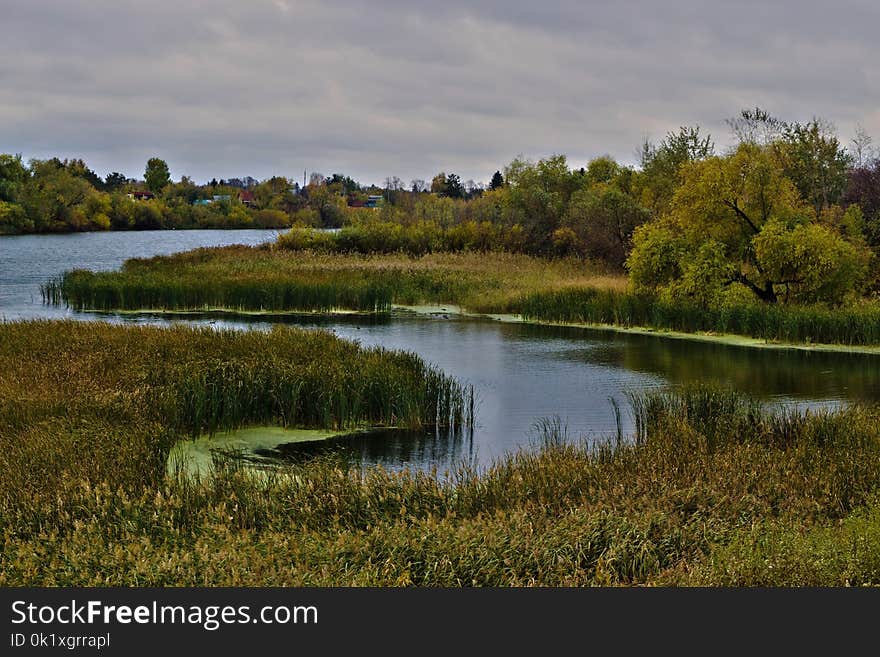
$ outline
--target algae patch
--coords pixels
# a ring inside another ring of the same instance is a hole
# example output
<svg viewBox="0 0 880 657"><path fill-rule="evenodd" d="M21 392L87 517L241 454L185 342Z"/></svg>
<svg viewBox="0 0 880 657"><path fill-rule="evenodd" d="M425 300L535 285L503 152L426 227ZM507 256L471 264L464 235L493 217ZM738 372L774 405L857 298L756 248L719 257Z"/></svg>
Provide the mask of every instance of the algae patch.
<svg viewBox="0 0 880 657"><path fill-rule="evenodd" d="M322 441L344 435L352 435L352 430L334 431L318 429L289 429L278 427L252 427L227 432L217 433L212 436L204 435L196 439L183 439L177 442L171 450L167 460L167 473L172 476L181 473L190 478L209 478L213 475L215 457L230 453L249 462L271 464L271 459L266 458L264 452L270 452L285 444Z"/></svg>

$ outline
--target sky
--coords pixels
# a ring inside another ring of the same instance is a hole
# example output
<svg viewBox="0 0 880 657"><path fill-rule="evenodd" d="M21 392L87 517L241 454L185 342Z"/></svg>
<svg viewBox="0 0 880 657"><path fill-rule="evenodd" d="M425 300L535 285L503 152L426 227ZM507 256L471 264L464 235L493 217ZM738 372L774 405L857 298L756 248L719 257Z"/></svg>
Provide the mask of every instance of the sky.
<svg viewBox="0 0 880 657"><path fill-rule="evenodd" d="M700 125L722 148L732 140L724 120L757 105L786 120L804 121L817 116L831 121L846 144L860 125L880 143L880 4L873 0L839 0L835 2L752 0L577 1L341 0L150 0L0 0L0 152L21 153L24 158L80 157L101 176L113 170L141 178L148 157L165 158L175 180L186 174L200 183L211 178L284 176L301 180L304 172L343 173L363 182L381 183L387 176L428 180L441 170L483 183L518 155L533 160L561 152L575 168L602 154L633 164L637 147L647 138L655 141L682 125Z"/></svg>

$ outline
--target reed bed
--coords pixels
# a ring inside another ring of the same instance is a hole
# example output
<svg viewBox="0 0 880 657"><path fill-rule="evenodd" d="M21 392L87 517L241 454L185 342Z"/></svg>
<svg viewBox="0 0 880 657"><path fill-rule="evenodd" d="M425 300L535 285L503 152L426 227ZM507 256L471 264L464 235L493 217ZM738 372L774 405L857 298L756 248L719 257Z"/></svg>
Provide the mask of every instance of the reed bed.
<svg viewBox="0 0 880 657"><path fill-rule="evenodd" d="M815 306L773 305L758 303L708 309L683 303L673 304L663 302L650 295L612 289L568 287L564 289L529 293L511 307L528 319L544 321L612 325L626 327L644 327L692 333L733 334L786 343L818 343L852 345L880 345L880 304L868 301L838 308Z"/></svg>
<svg viewBox="0 0 880 657"><path fill-rule="evenodd" d="M76 329L68 324L3 325L3 355L2 465L0 472L0 585L271 585L494 586L517 585L802 585L880 584L880 407L855 407L819 412L771 410L725 389L698 387L634 396L627 410L638 418L636 434L591 444L566 442L561 423L548 421L541 448L510 455L483 472L464 466L446 476L354 468L332 453L291 467L288 475L256 481L235 461L225 462L209 483L155 476L145 455L160 453L165 424L140 416L141 389L155 380L149 370L161 364L134 358L145 352L168 359L176 352L159 330L134 331L137 340L121 340L109 327ZM70 358L59 361L53 337L63 340ZM225 347L235 356L246 347L238 336ZM8 355L24 354L24 365L9 368ZM49 407L33 402L62 398L71 402ZM108 338L116 343L114 350L94 349ZM206 347L199 332L191 332L197 349ZM141 367L118 366L114 354Z"/></svg>
<svg viewBox="0 0 880 657"><path fill-rule="evenodd" d="M358 346L326 332L277 327L268 332L124 326L81 322L24 322L0 324L0 468L5 474L4 494L16 499L60 486L68 476L91 481L154 483L164 476L167 453L177 439L250 426L341 429L370 426L411 428L465 426L472 422L472 391L412 354Z"/></svg>
<svg viewBox="0 0 880 657"><path fill-rule="evenodd" d="M413 256L421 256L431 253L485 252L495 251L512 253L529 251L532 245L526 231L519 225L508 226L491 222L465 221L445 228L434 221L418 220L406 224L378 221L368 221L345 226L334 232L325 232L303 227L295 227L277 239L279 248L297 251L313 251L327 253L392 254L404 253Z"/></svg>
<svg viewBox="0 0 880 657"><path fill-rule="evenodd" d="M566 260L551 261L507 253L442 253L413 258L403 254L380 256L290 251L286 249L237 246L201 249L181 254L126 262L121 271L95 273L81 270L69 272L43 286L43 298L50 303L65 303L78 310L193 310L220 309L250 311L291 311L324 312L340 310L387 313L393 304L412 305L434 303L462 305L473 311L502 311L527 291L572 285L625 286L624 279L586 266L582 261Z"/></svg>

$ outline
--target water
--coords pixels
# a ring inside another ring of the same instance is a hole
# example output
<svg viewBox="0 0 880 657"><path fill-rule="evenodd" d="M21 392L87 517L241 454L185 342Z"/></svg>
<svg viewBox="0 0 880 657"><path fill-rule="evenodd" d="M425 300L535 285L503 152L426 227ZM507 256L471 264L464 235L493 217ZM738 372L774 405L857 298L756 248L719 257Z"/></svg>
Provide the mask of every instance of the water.
<svg viewBox="0 0 880 657"><path fill-rule="evenodd" d="M876 357L858 354L752 349L728 345L581 329L463 319L441 314L431 317L396 316L381 320L348 317L328 318L287 318L283 321L330 331L363 344L414 351L448 373L474 385L477 396L477 424L472 434L454 435L388 433L335 442L360 463L400 467L448 469L463 461L484 465L513 450L529 446L539 439L534 424L543 419L559 418L573 440L590 440L615 433L616 422L612 399L621 406L625 431L633 425L627 409L627 393L695 381L718 381L770 402L816 407L855 401L880 401L880 369ZM163 323L173 321L157 317L122 318L82 313L42 305L38 284L75 266L101 270L116 267L127 257L142 257L209 245L259 242L274 238L274 231L196 231L133 233L98 233L63 236L0 237L0 314L8 319L59 316L116 321ZM181 321L263 330L270 325L264 320L226 320L192 317ZM292 458L302 457L302 446L290 450Z"/></svg>
<svg viewBox="0 0 880 657"><path fill-rule="evenodd" d="M119 267L126 259L169 254L201 247L240 244L254 245L276 239L279 230L194 230L113 232L52 235L0 236L0 319L64 318L74 315L62 307L45 306L41 302L39 285L69 269L111 270Z"/></svg>

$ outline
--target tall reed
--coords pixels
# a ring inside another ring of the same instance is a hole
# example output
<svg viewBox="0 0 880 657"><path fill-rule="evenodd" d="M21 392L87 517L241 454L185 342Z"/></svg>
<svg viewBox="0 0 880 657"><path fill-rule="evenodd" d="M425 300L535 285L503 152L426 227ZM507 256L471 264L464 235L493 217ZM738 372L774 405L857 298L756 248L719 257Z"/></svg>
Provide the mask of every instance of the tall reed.
<svg viewBox="0 0 880 657"><path fill-rule="evenodd" d="M512 306L527 319L577 323L613 325L627 327L645 327L686 332L707 332L748 336L773 341L796 343L824 343L854 345L880 345L880 304L866 301L855 305L838 308L755 303L721 308L707 309L683 302L675 304L665 303L649 295L608 289L570 287L565 289L535 292L524 296Z"/></svg>

